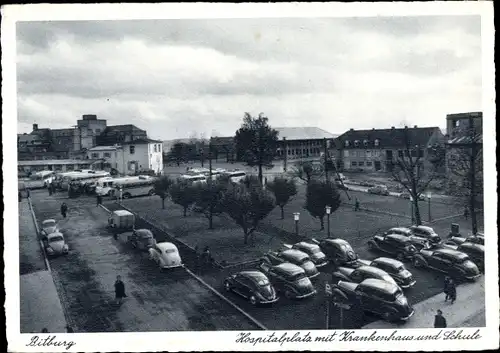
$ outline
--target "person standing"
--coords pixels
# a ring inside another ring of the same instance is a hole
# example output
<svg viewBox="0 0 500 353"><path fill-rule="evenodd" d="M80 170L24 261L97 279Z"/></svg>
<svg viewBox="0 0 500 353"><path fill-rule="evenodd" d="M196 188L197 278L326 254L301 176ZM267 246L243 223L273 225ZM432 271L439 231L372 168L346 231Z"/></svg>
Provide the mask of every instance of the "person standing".
<svg viewBox="0 0 500 353"><path fill-rule="evenodd" d="M99 194L97 194L97 207L102 204L102 196Z"/></svg>
<svg viewBox="0 0 500 353"><path fill-rule="evenodd" d="M438 309L437 311L437 315L435 315L434 326L434 328L445 328L447 327L447 323L445 318L446 317L442 316L442 311Z"/></svg>
<svg viewBox="0 0 500 353"><path fill-rule="evenodd" d="M119 274L116 278L115 285L114 283L115 291L115 299L117 304L121 304L124 297L128 297L127 296L125 292L125 286L122 280L120 275Z"/></svg>
<svg viewBox="0 0 500 353"><path fill-rule="evenodd" d="M21 191L18 191L18 202L21 202L22 200L22 195Z"/></svg>
<svg viewBox="0 0 500 353"><path fill-rule="evenodd" d="M67 207L66 203L63 202L61 206L61 216L62 214L63 218L66 218L67 211L68 209L68 205Z"/></svg>
<svg viewBox="0 0 500 353"><path fill-rule="evenodd" d="M50 182L47 186L47 191L48 189L49 196L52 196L52 189L51 184Z"/></svg>
<svg viewBox="0 0 500 353"><path fill-rule="evenodd" d="M27 198L31 197L30 196L30 192L29 188L26 188Z"/></svg>
<svg viewBox="0 0 500 353"><path fill-rule="evenodd" d="M358 211L360 207L360 204L358 199L356 197L355 204L355 211Z"/></svg>
<svg viewBox="0 0 500 353"><path fill-rule="evenodd" d="M449 290L450 284L450 277L448 276L446 276L444 280L444 286L443 291L445 295L445 302L447 302L450 298Z"/></svg>
<svg viewBox="0 0 500 353"><path fill-rule="evenodd" d="M467 220L469 215L469 212L468 207L465 207L464 210L464 216L465 220Z"/></svg>
<svg viewBox="0 0 500 353"><path fill-rule="evenodd" d="M451 299L451 304L455 304L454 303L456 300L457 294L456 285L455 283L451 278L449 282L449 287L448 291L449 295L449 299Z"/></svg>

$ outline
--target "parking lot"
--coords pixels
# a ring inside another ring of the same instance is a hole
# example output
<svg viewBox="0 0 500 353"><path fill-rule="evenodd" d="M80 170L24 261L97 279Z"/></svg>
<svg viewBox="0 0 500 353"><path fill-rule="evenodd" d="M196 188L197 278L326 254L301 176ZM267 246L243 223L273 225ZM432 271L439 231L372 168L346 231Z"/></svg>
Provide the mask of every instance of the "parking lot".
<svg viewBox="0 0 500 353"><path fill-rule="evenodd" d="M106 228L108 214L101 208L96 206L94 198L64 199L69 207L68 217L63 219L59 212L62 196L49 197L46 191L32 191L32 196L35 212L39 222L44 219L53 218L57 220L70 250L68 255L55 258L50 260L53 275L63 289L62 298L65 303L72 326L79 332L149 331L204 330L252 330L258 328L238 311L216 296L182 268L166 272L161 270L153 263L148 260L147 254L137 252L125 244L115 241ZM127 297L120 307L114 303L114 282L117 275L121 275L126 287Z"/></svg>

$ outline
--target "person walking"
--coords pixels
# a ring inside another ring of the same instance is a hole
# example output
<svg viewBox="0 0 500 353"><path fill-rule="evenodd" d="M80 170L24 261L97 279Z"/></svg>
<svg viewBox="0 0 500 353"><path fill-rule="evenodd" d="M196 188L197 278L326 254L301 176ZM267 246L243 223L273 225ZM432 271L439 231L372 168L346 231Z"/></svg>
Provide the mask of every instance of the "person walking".
<svg viewBox="0 0 500 353"><path fill-rule="evenodd" d="M97 207L102 204L102 196L99 194L97 194Z"/></svg>
<svg viewBox="0 0 500 353"><path fill-rule="evenodd" d="M358 199L356 197L355 204L355 211L359 211L360 205L360 203Z"/></svg>
<svg viewBox="0 0 500 353"><path fill-rule="evenodd" d="M451 300L451 304L455 304L454 303L456 300L457 294L456 285L455 283L451 278L449 282L449 287L448 291L449 295L449 299Z"/></svg>
<svg viewBox="0 0 500 353"><path fill-rule="evenodd" d="M52 189L51 184L50 182L47 186L47 191L48 189L49 196L52 196Z"/></svg>
<svg viewBox="0 0 500 353"><path fill-rule="evenodd" d="M63 218L66 218L67 211L68 209L68 205L67 207L66 203L63 202L61 206L61 216L62 214Z"/></svg>
<svg viewBox="0 0 500 353"><path fill-rule="evenodd" d="M26 188L27 198L31 197L30 196L30 192L29 188Z"/></svg>
<svg viewBox="0 0 500 353"><path fill-rule="evenodd" d="M450 279L452 279L448 276L446 276L444 280L444 286L443 291L445 295L445 302L447 302L450 298L449 290L450 286Z"/></svg>
<svg viewBox="0 0 500 353"><path fill-rule="evenodd" d="M120 305L121 304L124 297L127 297L125 290L125 286L122 280L120 275L119 274L116 278L115 285L114 283L115 291L115 296L116 304Z"/></svg>
<svg viewBox="0 0 500 353"><path fill-rule="evenodd" d="M445 328L447 327L447 323L445 318L446 317L442 316L442 311L438 309L437 311L437 315L435 315L434 326L434 328Z"/></svg>
<svg viewBox="0 0 500 353"><path fill-rule="evenodd" d="M464 216L465 220L467 220L469 215L469 211L468 207L465 207L464 210Z"/></svg>

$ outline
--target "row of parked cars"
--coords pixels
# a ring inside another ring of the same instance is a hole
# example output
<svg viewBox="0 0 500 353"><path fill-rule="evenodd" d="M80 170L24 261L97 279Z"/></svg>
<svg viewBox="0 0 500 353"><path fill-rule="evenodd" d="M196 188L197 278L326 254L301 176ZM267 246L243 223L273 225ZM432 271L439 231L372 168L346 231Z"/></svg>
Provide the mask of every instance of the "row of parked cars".
<svg viewBox="0 0 500 353"><path fill-rule="evenodd" d="M301 299L315 295L317 291L311 280L319 275L319 270L330 263L333 267L331 278L334 300L359 305L362 310L378 314L387 320L408 320L414 312L403 292L417 283L403 262L408 261L414 265L444 272L455 278L472 280L480 276L480 269L484 269L484 238L478 236L466 238L452 237L444 241L429 227L413 226L408 228L398 227L374 236L368 243L371 250L383 252L394 257L379 257L373 260L360 259L348 242L342 239L330 239L305 241L290 245L285 244L285 249L269 252L262 257L258 269L242 271L226 278L224 282L224 288L245 297L253 304L269 304L277 301L280 294L290 299ZM482 249L482 257L464 252L467 248Z"/></svg>

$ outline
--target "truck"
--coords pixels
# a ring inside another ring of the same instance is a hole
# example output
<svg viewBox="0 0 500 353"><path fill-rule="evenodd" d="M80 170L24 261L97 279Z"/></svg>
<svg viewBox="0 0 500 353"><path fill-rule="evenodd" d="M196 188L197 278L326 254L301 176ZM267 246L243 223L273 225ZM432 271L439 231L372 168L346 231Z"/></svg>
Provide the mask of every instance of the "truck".
<svg viewBox="0 0 500 353"><path fill-rule="evenodd" d="M108 219L108 227L113 234L114 238L117 239L120 234L125 238L127 243L140 250L147 250L156 243L153 233L147 229L135 229L135 215L127 210L116 210L111 213Z"/></svg>

